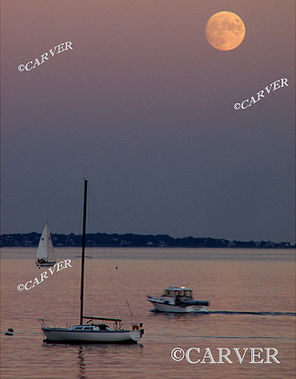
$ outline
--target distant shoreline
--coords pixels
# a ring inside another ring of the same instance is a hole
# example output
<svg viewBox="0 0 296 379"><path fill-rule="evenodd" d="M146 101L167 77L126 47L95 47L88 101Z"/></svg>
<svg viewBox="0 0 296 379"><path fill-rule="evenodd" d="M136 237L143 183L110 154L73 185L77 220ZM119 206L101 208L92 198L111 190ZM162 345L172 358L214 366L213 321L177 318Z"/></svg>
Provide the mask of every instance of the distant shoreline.
<svg viewBox="0 0 296 379"><path fill-rule="evenodd" d="M133 234L131 233L125 234L90 233L86 235L86 246L91 247L148 247L167 248L171 247L178 248L239 248L269 249L271 248L278 249L288 249L295 248L296 246L288 242L256 241L243 241L209 238L190 237L175 238L165 235L151 235ZM41 234L33 232L26 234L4 234L0 236L0 247L37 247ZM54 247L77 247L81 246L81 235L71 234L51 234Z"/></svg>

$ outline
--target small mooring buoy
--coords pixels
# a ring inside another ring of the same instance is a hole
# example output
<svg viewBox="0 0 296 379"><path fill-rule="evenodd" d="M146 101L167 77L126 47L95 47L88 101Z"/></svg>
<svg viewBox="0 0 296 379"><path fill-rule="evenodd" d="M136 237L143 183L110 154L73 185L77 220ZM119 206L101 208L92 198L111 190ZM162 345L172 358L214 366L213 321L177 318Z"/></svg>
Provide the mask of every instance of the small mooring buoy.
<svg viewBox="0 0 296 379"><path fill-rule="evenodd" d="M14 335L14 330L12 328L8 328L7 332L5 332L5 335L9 335L10 336Z"/></svg>
<svg viewBox="0 0 296 379"><path fill-rule="evenodd" d="M116 264L115 269L119 269L119 266L117 265Z"/></svg>

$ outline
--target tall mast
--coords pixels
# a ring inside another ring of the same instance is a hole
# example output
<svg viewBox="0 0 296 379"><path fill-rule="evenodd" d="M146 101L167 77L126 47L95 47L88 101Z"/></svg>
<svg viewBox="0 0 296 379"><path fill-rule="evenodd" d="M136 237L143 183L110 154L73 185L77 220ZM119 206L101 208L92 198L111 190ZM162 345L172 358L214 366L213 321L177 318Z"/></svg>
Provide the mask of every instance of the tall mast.
<svg viewBox="0 0 296 379"><path fill-rule="evenodd" d="M87 181L88 180L84 179L84 195L83 212L83 216L82 237L82 249L81 270L81 285L80 298L81 302L80 309L80 325L84 324L83 323L83 306L84 286L84 273L85 253L85 242L86 222L86 218L87 198Z"/></svg>

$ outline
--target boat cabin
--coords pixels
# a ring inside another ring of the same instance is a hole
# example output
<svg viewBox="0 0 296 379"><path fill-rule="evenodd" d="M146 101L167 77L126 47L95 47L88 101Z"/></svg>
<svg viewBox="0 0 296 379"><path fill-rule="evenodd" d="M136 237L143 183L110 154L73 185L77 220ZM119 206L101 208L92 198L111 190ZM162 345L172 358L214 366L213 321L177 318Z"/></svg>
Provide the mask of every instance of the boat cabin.
<svg viewBox="0 0 296 379"><path fill-rule="evenodd" d="M75 326L73 329L76 331L94 331L99 329L100 330L110 330L110 327L108 325L104 324L97 324L93 325L83 325Z"/></svg>
<svg viewBox="0 0 296 379"><path fill-rule="evenodd" d="M184 298L192 300L192 290L188 288L182 287L169 287L164 290L164 294L161 296L165 297Z"/></svg>
<svg viewBox="0 0 296 379"><path fill-rule="evenodd" d="M40 259L38 259L38 263L47 263L48 261L46 259L42 258Z"/></svg>

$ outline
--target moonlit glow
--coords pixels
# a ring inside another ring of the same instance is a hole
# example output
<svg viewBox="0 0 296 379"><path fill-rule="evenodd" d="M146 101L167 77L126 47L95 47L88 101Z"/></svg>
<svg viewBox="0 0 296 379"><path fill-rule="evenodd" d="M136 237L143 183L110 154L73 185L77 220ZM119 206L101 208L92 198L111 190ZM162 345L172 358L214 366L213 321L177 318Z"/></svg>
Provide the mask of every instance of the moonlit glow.
<svg viewBox="0 0 296 379"><path fill-rule="evenodd" d="M245 26L243 22L239 16L234 13L226 11L222 11L214 14L209 19L206 25L206 37L210 45L215 48L219 50L226 51L232 50L239 46L243 40L245 36Z"/></svg>

